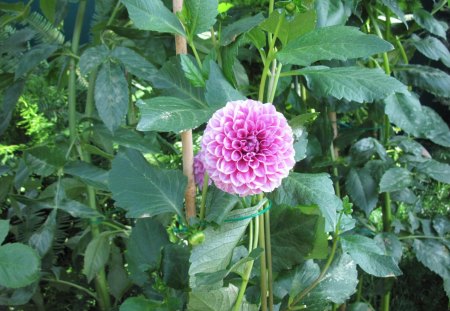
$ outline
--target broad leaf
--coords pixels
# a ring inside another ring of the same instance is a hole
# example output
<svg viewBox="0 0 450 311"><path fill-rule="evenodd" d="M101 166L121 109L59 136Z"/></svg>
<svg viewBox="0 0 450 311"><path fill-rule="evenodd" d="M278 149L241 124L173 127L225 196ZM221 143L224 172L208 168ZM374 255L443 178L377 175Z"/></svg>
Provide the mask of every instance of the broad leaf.
<svg viewBox="0 0 450 311"><path fill-rule="evenodd" d="M183 15L185 19L185 25L191 40L192 40L194 35L204 32L209 31L211 27L215 24L218 11L218 0L184 0Z"/></svg>
<svg viewBox="0 0 450 311"><path fill-rule="evenodd" d="M431 13L423 9L417 9L414 13L414 19L420 26L428 31L433 34L443 38L444 39L446 39L446 32L448 28L447 24L439 21L435 19Z"/></svg>
<svg viewBox="0 0 450 311"><path fill-rule="evenodd" d="M206 100L209 106L217 109L223 107L227 102L235 100L241 100L246 99L241 93L232 87L222 74L217 64L213 62L210 62L210 70L208 79L206 83L206 95L205 93Z"/></svg>
<svg viewBox="0 0 450 311"><path fill-rule="evenodd" d="M81 56L79 61L79 65L81 74L86 75L90 73L94 69L99 66L107 60L110 54L109 50L104 44L99 46L91 47L85 50Z"/></svg>
<svg viewBox="0 0 450 311"><path fill-rule="evenodd" d="M450 165L446 163L442 163L431 159L427 161L416 165L415 165L417 170L422 173L427 175L433 179L437 181L445 183L450 184Z"/></svg>
<svg viewBox="0 0 450 311"><path fill-rule="evenodd" d="M307 174L291 173L288 177L284 179L280 187L275 190L270 196L278 206L284 204L292 206L303 205L317 205L326 221L325 226L325 231L334 231L336 224L336 211L342 209L342 203L339 198L335 195L332 182L328 174Z"/></svg>
<svg viewBox="0 0 450 311"><path fill-rule="evenodd" d="M372 102L376 100L383 99L396 92L401 92L406 91L406 87L396 79L388 76L380 69L373 69L354 67L329 68L320 66L321 67L310 67L298 71L299 74L305 76L309 88L316 94L322 97L331 96L340 99L344 99L360 103L365 102Z"/></svg>
<svg viewBox="0 0 450 311"><path fill-rule="evenodd" d="M314 0L314 7L317 13L317 28L336 25L341 25L345 24L349 17L352 13L352 1L332 0Z"/></svg>
<svg viewBox="0 0 450 311"><path fill-rule="evenodd" d="M213 109L206 109L202 106L196 105L195 102L188 102L176 97L159 96L146 100L140 100L136 103L139 108L141 113L141 117L137 126L137 130L141 131L178 132L184 131L193 128L195 128L208 120L213 113Z"/></svg>
<svg viewBox="0 0 450 311"><path fill-rule="evenodd" d="M241 19L223 28L220 39L220 45L224 46L229 44L236 40L237 36L241 34L249 31L258 25L264 20L264 16L260 12L259 14Z"/></svg>
<svg viewBox="0 0 450 311"><path fill-rule="evenodd" d="M3 94L3 100L0 106L0 136L7 129L10 123L14 109L19 98L24 88L25 84L25 80L20 79L16 81L11 85L8 85L8 87Z"/></svg>
<svg viewBox="0 0 450 311"><path fill-rule="evenodd" d="M31 50L24 54L19 63L16 69L15 74L15 78L16 80L24 75L28 73L33 69L41 62L45 60L49 57L58 49L58 45L43 44L39 44L41 45L34 46Z"/></svg>
<svg viewBox="0 0 450 311"><path fill-rule="evenodd" d="M86 275L88 282L91 282L101 269L103 269L107 262L110 254L111 244L110 237L111 233L107 231L95 237L91 240L86 249L84 256L84 264L83 273Z"/></svg>
<svg viewBox="0 0 450 311"><path fill-rule="evenodd" d="M399 2L396 0L381 0L381 2L391 10L405 25L407 27L408 27L406 21L404 13L399 6Z"/></svg>
<svg viewBox="0 0 450 311"><path fill-rule="evenodd" d="M417 65L404 65L398 67L398 71L396 74L401 81L408 85L412 85L431 93L437 96L441 97L450 98L450 88L448 87L450 84L450 75L436 68L431 67L427 66Z"/></svg>
<svg viewBox="0 0 450 311"><path fill-rule="evenodd" d="M399 191L411 185L413 181L410 171L404 168L396 167L392 168L385 172L381 179L380 184L380 192L390 192Z"/></svg>
<svg viewBox="0 0 450 311"><path fill-rule="evenodd" d="M36 231L32 234L28 241L29 245L35 249L38 253L41 258L49 251L53 243L55 233L56 229L56 210L53 210L48 216L46 220L42 226Z"/></svg>
<svg viewBox="0 0 450 311"><path fill-rule="evenodd" d="M126 7L131 19L136 27L143 30L149 30L153 31L174 33L184 36L185 34L183 27L178 19L164 4L161 0L154 0L150 1L144 0L122 0L122 2Z"/></svg>
<svg viewBox="0 0 450 311"><path fill-rule="evenodd" d="M432 271L439 275L444 279L450 279L450 262L449 249L444 245L435 240L429 239L423 240L415 239L413 243L413 248L417 258L420 262Z"/></svg>
<svg viewBox="0 0 450 311"><path fill-rule="evenodd" d="M428 36L423 39L413 34L411 38L413 45L416 47L418 51L430 59L438 61L439 60L443 62L447 67L450 67L450 53L446 46L438 39L432 36Z"/></svg>
<svg viewBox="0 0 450 311"><path fill-rule="evenodd" d="M306 66L320 60L333 60L331 59L344 60L370 56L374 54L392 50L393 46L389 43L373 35L368 35L361 32L356 27L342 26L332 26L314 30L301 36L287 44L276 56L284 64L292 64Z"/></svg>
<svg viewBox="0 0 450 311"><path fill-rule="evenodd" d="M396 235L392 233L388 232L384 232L377 234L374 239L377 244L384 252L386 254L394 259L397 264L400 262L402 255L402 244Z"/></svg>
<svg viewBox="0 0 450 311"><path fill-rule="evenodd" d="M221 225L228 214L234 207L239 201L239 198L235 195L230 194L220 190L212 184L208 189L206 200L206 220L210 222L214 222Z"/></svg>
<svg viewBox="0 0 450 311"><path fill-rule="evenodd" d="M201 72L198 67L194 64L192 60L189 56L185 54L181 54L180 56L181 62L181 66L184 72L185 76L191 83L194 87L205 87L205 81Z"/></svg>
<svg viewBox="0 0 450 311"><path fill-rule="evenodd" d="M430 107L426 106L422 106L422 114L419 118L423 118L424 130L424 136L440 146L450 147L450 131L449 127L439 114Z"/></svg>
<svg viewBox="0 0 450 311"><path fill-rule="evenodd" d="M97 217L102 217L102 216L98 211L87 206L77 201L68 199L63 199L58 203L57 208L62 210L69 214L73 217L76 217L86 219Z"/></svg>
<svg viewBox="0 0 450 311"><path fill-rule="evenodd" d="M95 103L100 117L108 129L112 132L119 127L128 110L129 94L128 83L124 73L118 64L108 62L103 64L97 76L95 87Z"/></svg>
<svg viewBox="0 0 450 311"><path fill-rule="evenodd" d="M152 81L152 78L156 75L157 71L156 67L148 61L143 57L134 51L128 48L119 46L117 47L111 52L111 56L117 59L125 66L126 70L135 76L146 81Z"/></svg>
<svg viewBox="0 0 450 311"><path fill-rule="evenodd" d="M346 190L356 205L364 211L367 217L369 216L371 212L375 207L378 201L378 196L377 185L370 173L367 169L356 169L352 168L350 170L345 183Z"/></svg>
<svg viewBox="0 0 450 311"><path fill-rule="evenodd" d="M0 219L0 246L3 243L9 231L9 220L4 220Z"/></svg>
<svg viewBox="0 0 450 311"><path fill-rule="evenodd" d="M91 164L85 162L79 161L71 162L65 165L64 168L65 173L69 174L78 178L86 184L102 190L108 191L108 172L105 170Z"/></svg>
<svg viewBox="0 0 450 311"><path fill-rule="evenodd" d="M378 277L388 277L400 275L402 274L397 264L391 256L385 255L382 249L378 246L374 240L360 235L346 235L341 237L341 242L343 251L349 254L352 258L365 272Z"/></svg>
<svg viewBox="0 0 450 311"><path fill-rule="evenodd" d="M150 165L141 154L141 153L135 150L129 149L124 152L119 153L113 161L109 177L109 187L117 204L127 210L127 217L137 218L144 217L149 217L160 214L170 212L175 213L183 217L182 209L183 203L183 196L187 182L181 171L163 170Z"/></svg>
<svg viewBox="0 0 450 311"><path fill-rule="evenodd" d="M142 296L137 296L139 297L131 297L126 299L120 306L119 311L169 311L169 308L161 302L157 301L150 300Z"/></svg>
<svg viewBox="0 0 450 311"><path fill-rule="evenodd" d="M190 247L183 245L169 244L164 247L163 254L162 266L161 270L163 274L163 279L165 284L170 287L176 289L182 290L188 286L188 273L189 267Z"/></svg>
<svg viewBox="0 0 450 311"><path fill-rule="evenodd" d="M19 243L14 243L12 244L7 244L0 246L0 285L9 288L18 288L26 286L38 280L40 273L40 259L37 253L29 246Z"/></svg>
<svg viewBox="0 0 450 311"><path fill-rule="evenodd" d="M226 288L221 288L213 290L197 291L192 291L189 295L189 299L188 310L193 311L228 311L232 309L237 298L239 290L240 289L235 286L231 284Z"/></svg>
<svg viewBox="0 0 450 311"><path fill-rule="evenodd" d="M108 266L108 270L107 279L109 287L109 291L114 298L120 300L126 291L131 285L131 283L124 265L122 251L121 249L113 244L111 247L111 255L110 260Z"/></svg>
<svg viewBox="0 0 450 311"><path fill-rule="evenodd" d="M43 145L41 146L34 147L25 151L25 156L27 167L37 174L41 175L45 177L50 175L59 169L63 167L65 162L65 158L64 154L62 150L56 147L51 147Z"/></svg>

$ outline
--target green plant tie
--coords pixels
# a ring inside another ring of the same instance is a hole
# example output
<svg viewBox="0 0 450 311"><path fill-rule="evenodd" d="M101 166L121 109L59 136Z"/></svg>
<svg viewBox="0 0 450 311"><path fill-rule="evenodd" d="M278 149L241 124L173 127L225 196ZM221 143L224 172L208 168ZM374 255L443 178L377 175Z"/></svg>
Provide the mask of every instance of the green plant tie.
<svg viewBox="0 0 450 311"><path fill-rule="evenodd" d="M236 222L257 217L265 213L270 210L272 206L272 203L269 199L267 207L256 213L249 215L241 217L225 219L224 222Z"/></svg>

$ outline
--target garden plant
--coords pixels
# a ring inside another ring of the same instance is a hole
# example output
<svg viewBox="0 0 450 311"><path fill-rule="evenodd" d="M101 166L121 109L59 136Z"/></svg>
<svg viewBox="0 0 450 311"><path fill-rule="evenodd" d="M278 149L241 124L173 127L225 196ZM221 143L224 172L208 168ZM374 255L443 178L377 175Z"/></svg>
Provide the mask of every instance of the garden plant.
<svg viewBox="0 0 450 311"><path fill-rule="evenodd" d="M450 180L450 55L447 38L450 1L388 0L87 0L0 1L0 310L111 310L128 311L161 310L223 311L256 310L339 310L343 311L448 310L450 293Z"/></svg>

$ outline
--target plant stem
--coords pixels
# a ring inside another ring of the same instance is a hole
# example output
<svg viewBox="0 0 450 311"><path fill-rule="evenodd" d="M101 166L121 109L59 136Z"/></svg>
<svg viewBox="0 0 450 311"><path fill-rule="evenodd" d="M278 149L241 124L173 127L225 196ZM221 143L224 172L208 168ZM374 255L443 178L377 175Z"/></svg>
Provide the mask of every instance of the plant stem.
<svg viewBox="0 0 450 311"><path fill-rule="evenodd" d="M198 53L194 43L193 40L190 40L189 42L189 46L190 46L192 50L196 60L200 69L201 71L202 69L202 63L201 61Z"/></svg>
<svg viewBox="0 0 450 311"><path fill-rule="evenodd" d="M97 299L97 297L95 293L89 290L88 289L77 284L66 281L55 279L47 278L43 278L40 280L44 281L65 285L75 288L81 291L82 291L90 296L95 299Z"/></svg>
<svg viewBox="0 0 450 311"><path fill-rule="evenodd" d="M266 257L267 261L268 283L268 297L269 301L268 305L270 311L273 311L274 306L273 295L273 278L272 261L271 242L270 219L270 210L264 214L265 226L266 234L265 239Z"/></svg>
<svg viewBox="0 0 450 311"><path fill-rule="evenodd" d="M339 174L338 169L336 166L336 158L339 157L339 153L338 149L334 147L334 140L338 135L337 120L337 116L336 112L332 111L327 113L332 126L333 132L333 140L331 141L330 148L330 152L333 165L333 174L335 178L334 184L335 190L337 196L340 197L341 195L339 180Z"/></svg>
<svg viewBox="0 0 450 311"><path fill-rule="evenodd" d="M196 189L194 176L193 169L193 149L192 130L188 130L181 133L182 146L183 154L183 172L187 179L187 184L185 192L185 198L186 220L188 224L190 219L196 217L196 210L195 201ZM187 54L187 45L186 40L183 36L175 35L176 54ZM183 0L173 0L173 12L176 13L182 10L183 4Z"/></svg>
<svg viewBox="0 0 450 311"><path fill-rule="evenodd" d="M407 236L399 237L398 240L415 239L445 239L448 237L438 237L434 236L416 235L409 235L411 236Z"/></svg>
<svg viewBox="0 0 450 311"><path fill-rule="evenodd" d="M363 282L363 278L364 274L360 274L358 282L358 285L356 297L356 302L360 302L361 300L362 294Z"/></svg>
<svg viewBox="0 0 450 311"><path fill-rule="evenodd" d="M401 42L399 37L397 36L395 36L395 40L398 48L399 48L402 58L405 64L408 64L409 62L409 60L406 53L402 43Z"/></svg>
<svg viewBox="0 0 450 311"><path fill-rule="evenodd" d="M208 189L209 176L208 176L207 172L205 172L204 177L203 185L202 189L202 193L200 209L200 220L204 220L205 216L206 204L206 197Z"/></svg>
<svg viewBox="0 0 450 311"><path fill-rule="evenodd" d="M265 232L264 219L264 215L259 215L261 216L258 216L260 224L259 229L259 245L264 249L260 257L260 278L261 300L261 310L263 311L267 311L267 277L266 254L266 250L264 246L265 244Z"/></svg>

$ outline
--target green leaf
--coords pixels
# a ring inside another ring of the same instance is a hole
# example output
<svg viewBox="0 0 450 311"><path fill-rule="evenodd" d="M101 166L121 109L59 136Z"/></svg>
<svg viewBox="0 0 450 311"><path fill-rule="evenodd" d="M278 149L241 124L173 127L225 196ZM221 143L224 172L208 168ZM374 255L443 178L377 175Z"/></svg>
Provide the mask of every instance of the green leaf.
<svg viewBox="0 0 450 311"><path fill-rule="evenodd" d="M9 220L4 220L0 219L0 246L3 243L9 231Z"/></svg>
<svg viewBox="0 0 450 311"><path fill-rule="evenodd" d="M12 244L5 244L0 247L0 285L9 288L18 288L26 286L38 280L40 275L40 260L38 254L30 247L20 243L14 243Z"/></svg>
<svg viewBox="0 0 450 311"><path fill-rule="evenodd" d="M450 165L446 163L442 163L431 159L427 161L416 165L415 165L417 170L422 173L427 175L433 179L437 181L450 184Z"/></svg>
<svg viewBox="0 0 450 311"><path fill-rule="evenodd" d="M444 279L450 279L450 253L448 248L444 245L435 240L429 239L423 240L415 239L413 243L413 249L419 262L420 262L432 271L439 275Z"/></svg>
<svg viewBox="0 0 450 311"><path fill-rule="evenodd" d="M326 221L325 226L325 231L334 231L336 224L336 211L342 209L342 203L339 198L335 195L332 182L328 174L307 174L291 173L288 177L284 179L280 187L276 189L270 196L277 205L280 205L284 204L292 206L303 205L317 205Z"/></svg>
<svg viewBox="0 0 450 311"><path fill-rule="evenodd" d="M412 85L431 93L437 96L441 97L450 98L450 88L448 87L450 84L450 75L436 68L431 67L427 66L417 65L401 65L403 66L398 66L396 74L399 79L403 82L408 85Z"/></svg>
<svg viewBox="0 0 450 311"><path fill-rule="evenodd" d="M193 248L189 261L191 264L189 270L191 288L196 288L197 286L196 274L201 273L212 273L226 269L230 262L233 250L243 235L251 219L250 217L242 220L230 222L226 222L216 229L212 227L208 227L203 231L205 235L205 241L201 244ZM229 219L243 218L253 214L261 206L259 205L249 208L236 210L229 213Z"/></svg>
<svg viewBox="0 0 450 311"><path fill-rule="evenodd" d="M147 273L153 271L158 268L161 260L161 254L163 247L169 244L169 241L167 233L165 229L159 222L152 218L145 218L137 220L137 221L131 232L127 248L126 256L132 280L141 285L148 277Z"/></svg>
<svg viewBox="0 0 450 311"><path fill-rule="evenodd" d="M327 245L327 236L324 229L325 224L322 216L318 215L310 215L302 213L300 208L282 205L276 207L270 211L271 215L271 235L273 263L273 267L274 271L278 271L290 269L297 264L301 263L305 258L326 258L328 252ZM315 248L320 251L313 254ZM295 235L295 239L291 238Z"/></svg>
<svg viewBox="0 0 450 311"><path fill-rule="evenodd" d="M438 39L432 36L428 36L423 39L414 34L411 37L412 42L419 52L431 59L436 61L440 60L448 67L450 68L450 53L446 46Z"/></svg>
<svg viewBox="0 0 450 311"><path fill-rule="evenodd" d="M213 109L206 109L202 106L197 105L193 102L188 102L176 97L159 96L146 100L139 100L136 104L139 108L141 113L141 117L137 126L137 130L141 131L178 132L184 131L193 128L197 127L208 120L213 113Z"/></svg>
<svg viewBox="0 0 450 311"><path fill-rule="evenodd" d="M128 110L129 94L128 83L123 71L118 64L108 62L103 64L97 76L95 87L95 103L100 117L108 129L112 132L119 127Z"/></svg>
<svg viewBox="0 0 450 311"><path fill-rule="evenodd" d="M305 76L308 87L316 94L321 97L331 96L339 99L345 99L349 101L354 101L360 103L373 101L385 98L394 93L406 91L406 87L396 79L388 76L380 69L372 69L356 67L326 68L327 67L310 67L298 71L299 74Z"/></svg>
<svg viewBox="0 0 450 311"><path fill-rule="evenodd" d="M162 269L164 283L169 287L181 290L188 286L188 277L189 263L190 251L189 247L181 245L169 244L164 248L163 252Z"/></svg>
<svg viewBox="0 0 450 311"><path fill-rule="evenodd" d="M126 299L121 305L119 309L119 311L168 311L170 310L166 307L165 307L163 303L150 300L149 300L142 296L137 296L139 297L131 297Z"/></svg>
<svg viewBox="0 0 450 311"><path fill-rule="evenodd" d="M189 56L185 54L181 54L180 56L182 69L183 69L185 76L191 83L194 87L205 87L205 81L201 72L198 68L193 62Z"/></svg>
<svg viewBox="0 0 450 311"><path fill-rule="evenodd" d="M422 115L418 118L422 118L424 122L423 124L424 130L424 136L440 146L450 147L450 131L449 127L439 114L430 107L426 106L422 106Z"/></svg>
<svg viewBox="0 0 450 311"><path fill-rule="evenodd" d="M230 194L220 190L212 184L208 189L206 200L206 220L210 222L214 222L218 224L222 224L225 218L228 214L234 207L239 201L239 198L235 195Z"/></svg>
<svg viewBox="0 0 450 311"><path fill-rule="evenodd" d="M52 211L47 218L43 225L36 231L30 237L28 242L31 247L36 250L41 258L43 258L45 254L49 251L53 243L55 233L56 229L56 210L52 210Z"/></svg>
<svg viewBox="0 0 450 311"><path fill-rule="evenodd" d="M352 7L353 1L331 0L314 0L314 7L317 13L317 28L335 25L340 25L345 24L348 18L352 13Z"/></svg>
<svg viewBox="0 0 450 311"><path fill-rule="evenodd" d="M91 282L101 269L103 269L107 262L110 254L111 246L110 238L111 234L110 232L106 231L95 237L91 240L86 249L84 256L84 263L83 274L85 274L87 278L88 282Z"/></svg>
<svg viewBox="0 0 450 311"><path fill-rule="evenodd" d="M40 8L45 17L52 23L54 24L55 20L55 15L57 3L57 0L40 0L39 3Z"/></svg>
<svg viewBox="0 0 450 311"><path fill-rule="evenodd" d="M126 70L135 76L146 81L152 81L152 79L157 73L156 67L140 55L133 50L128 48L119 46L115 48L111 53L111 56L117 59L125 66Z"/></svg>
<svg viewBox="0 0 450 311"><path fill-rule="evenodd" d="M130 16L130 18L138 29L173 33L185 36L185 33L183 27L177 17L165 6L161 0L154 0L150 1L144 0L122 0L122 2L126 7Z"/></svg>
<svg viewBox="0 0 450 311"><path fill-rule="evenodd" d="M256 15L243 18L223 28L220 39L220 45L225 46L235 41L237 37L241 34L249 31L260 24L264 19L262 12Z"/></svg>
<svg viewBox="0 0 450 311"><path fill-rule="evenodd" d="M217 109L223 107L227 102L237 100L242 100L247 99L241 93L232 87L229 83L224 77L217 64L213 62L210 62L210 71L208 79L206 83L206 95L205 93L206 100L209 106Z"/></svg>
<svg viewBox="0 0 450 311"><path fill-rule="evenodd" d="M411 185L413 181L410 171L404 168L396 167L392 168L385 172L381 179L379 186L380 186L380 192L390 192L399 191Z"/></svg>
<svg viewBox="0 0 450 311"><path fill-rule="evenodd" d="M396 0L381 0L381 2L393 12L405 25L408 29L408 25L407 25L404 13L399 6L399 2Z"/></svg>
<svg viewBox="0 0 450 311"><path fill-rule="evenodd" d="M65 173L69 174L78 178L85 183L98 189L108 191L108 172L105 170L93 165L86 162L79 161L75 161L69 163L64 166Z"/></svg>
<svg viewBox="0 0 450 311"><path fill-rule="evenodd" d="M7 129L10 123L14 109L18 100L22 93L25 84L25 80L20 79L11 84L10 83L5 91L4 90L2 103L0 106L0 136Z"/></svg>
<svg viewBox="0 0 450 311"><path fill-rule="evenodd" d="M379 277L389 277L401 275L402 273L393 258L384 254L383 252L374 240L360 235L347 235L341 236L341 242L343 251L349 254L356 263L367 273Z"/></svg>
<svg viewBox="0 0 450 311"><path fill-rule="evenodd" d="M189 295L189 299L188 310L193 311L228 311L232 309L237 298L239 289L235 285L230 284L227 288L223 288L212 290L192 291Z"/></svg>
<svg viewBox="0 0 450 311"><path fill-rule="evenodd" d="M23 55L16 69L15 74L15 80L16 80L28 73L43 61L50 57L58 48L58 45L44 44L40 44L35 46L30 50Z"/></svg>
<svg viewBox="0 0 450 311"><path fill-rule="evenodd" d="M316 29L297 38L289 43L277 54L277 58L284 64L292 64L306 66L320 60L333 60L331 59L344 60L370 56L374 54L388 51L393 49L392 45L374 35L368 35L361 32L356 27L342 26L332 26L323 28Z"/></svg>
<svg viewBox="0 0 450 311"><path fill-rule="evenodd" d="M368 304L360 302L355 302L357 303L353 303L349 305L348 306L348 311L375 311L375 309L374 309Z"/></svg>
<svg viewBox="0 0 450 311"><path fill-rule="evenodd" d="M414 11L414 19L418 25L427 30L427 31L444 39L446 39L446 32L448 28L447 24L443 22L441 22L435 19L431 13L423 9L420 8Z"/></svg>
<svg viewBox="0 0 450 311"><path fill-rule="evenodd" d="M274 10L270 15L264 22L260 24L260 28L273 34L274 33L281 18L285 19L284 20L279 27L278 37L284 46L290 41L313 30L314 30L316 22L316 13L314 10L308 11L304 13L297 13L293 16L286 17L284 12L280 12L279 10Z"/></svg>
<svg viewBox="0 0 450 311"><path fill-rule="evenodd" d="M141 154L141 153L135 150L129 149L124 152L119 153L112 162L112 167L109 177L109 187L117 204L127 210L127 216L132 218L149 217L160 214L170 212L175 213L183 217L182 209L184 192L187 182L181 171L163 170L150 165Z"/></svg>
<svg viewBox="0 0 450 311"><path fill-rule="evenodd" d="M75 200L64 199L58 204L57 208L64 211L69 214L73 217L84 218L82 219L87 219L95 217L102 217L102 216L98 211L91 208Z"/></svg>
<svg viewBox="0 0 450 311"><path fill-rule="evenodd" d="M64 167L65 161L65 156L62 150L55 147L51 147L43 145L31 148L25 151L26 158L26 164L31 170L37 174L45 177L50 175L60 168Z"/></svg>
<svg viewBox="0 0 450 311"><path fill-rule="evenodd" d="M183 15L186 18L185 25L187 28L187 32L192 40L194 35L204 32L209 31L211 27L215 24L218 11L218 0L184 0Z"/></svg>
<svg viewBox="0 0 450 311"><path fill-rule="evenodd" d="M393 258L397 264L399 263L402 257L402 244L396 235L392 233L388 232L384 232L377 234L374 239L378 246L382 249L384 253Z"/></svg>
<svg viewBox="0 0 450 311"><path fill-rule="evenodd" d="M370 173L367 169L359 169L351 168L347 177L345 184L346 189L355 204L364 211L367 217L370 215L371 211L375 208L378 201L378 196L377 185Z"/></svg>
<svg viewBox="0 0 450 311"><path fill-rule="evenodd" d="M111 250L111 259L108 266L108 273L107 278L109 289L109 291L113 297L120 301L125 292L131 285L131 281L129 280L127 271L125 269L123 261L123 257L121 249L113 244L112 243Z"/></svg>
<svg viewBox="0 0 450 311"><path fill-rule="evenodd" d="M97 46L91 47L85 50L81 56L79 62L80 71L82 75L86 75L90 73L94 69L99 66L107 60L110 54L108 47L104 45Z"/></svg>

